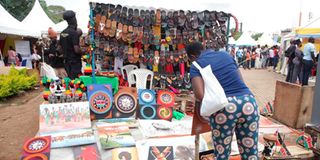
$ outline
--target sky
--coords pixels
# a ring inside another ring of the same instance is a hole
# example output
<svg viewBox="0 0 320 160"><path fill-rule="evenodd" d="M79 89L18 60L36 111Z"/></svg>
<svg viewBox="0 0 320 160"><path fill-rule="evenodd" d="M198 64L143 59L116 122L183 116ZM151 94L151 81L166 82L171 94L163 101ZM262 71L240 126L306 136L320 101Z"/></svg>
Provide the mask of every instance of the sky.
<svg viewBox="0 0 320 160"><path fill-rule="evenodd" d="M298 27L300 10L302 13L302 27L306 26L309 23L316 19L320 18L320 0L187 0L115 0L93 0L98 2L118 4L139 7L148 7L174 9L193 10L200 11L205 9L210 10L224 11L230 13L231 13L237 17L238 21L243 23L243 31L271 33L278 33L282 30L289 28ZM89 9L89 0L46 0L48 5L62 5L68 10L74 10L77 14L78 21L79 25L86 25L88 21ZM233 27L235 23L231 23L231 27ZM312 15L310 20L308 15ZM317 21L320 22L320 19Z"/></svg>

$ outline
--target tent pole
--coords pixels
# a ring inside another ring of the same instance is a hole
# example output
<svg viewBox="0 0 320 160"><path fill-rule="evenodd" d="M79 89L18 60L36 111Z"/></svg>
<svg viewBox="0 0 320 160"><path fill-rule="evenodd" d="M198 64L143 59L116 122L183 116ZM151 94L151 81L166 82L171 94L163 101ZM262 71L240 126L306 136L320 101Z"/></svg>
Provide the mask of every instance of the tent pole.
<svg viewBox="0 0 320 160"><path fill-rule="evenodd" d="M315 125L318 125L320 122L320 115L319 117L320 111L320 65L317 65L317 70L316 81L313 100L313 105L311 119L311 123ZM320 59L320 55L318 61L318 63Z"/></svg>
<svg viewBox="0 0 320 160"><path fill-rule="evenodd" d="M227 31L227 35L226 39L227 37L226 50L228 50L229 40L230 26L230 19L231 15L229 15L228 18Z"/></svg>
<svg viewBox="0 0 320 160"><path fill-rule="evenodd" d="M95 50L94 46L95 48L94 43L95 43L94 40L94 27L93 23L94 25L93 12L93 8L91 3L90 8L90 19L91 23L90 21L91 33L91 47L90 45L92 60L92 74L93 84L97 83L96 82L95 73L95 57L94 48Z"/></svg>

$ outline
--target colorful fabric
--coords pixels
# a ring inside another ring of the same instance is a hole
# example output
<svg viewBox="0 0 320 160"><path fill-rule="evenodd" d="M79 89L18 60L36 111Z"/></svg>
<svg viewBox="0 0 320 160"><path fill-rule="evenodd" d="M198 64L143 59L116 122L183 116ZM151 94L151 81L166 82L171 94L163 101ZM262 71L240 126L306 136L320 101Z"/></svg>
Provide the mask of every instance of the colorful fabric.
<svg viewBox="0 0 320 160"><path fill-rule="evenodd" d="M256 103L255 98L251 95L246 95L244 96L236 96L228 98L230 104L223 109L217 112L210 117L210 122L212 129L213 140L215 148L215 154L218 159L228 159L231 152L231 144L233 137L234 132L236 132L237 139L239 151L243 159L254 160L258 160L258 138L259 118L259 114L258 107Z"/></svg>

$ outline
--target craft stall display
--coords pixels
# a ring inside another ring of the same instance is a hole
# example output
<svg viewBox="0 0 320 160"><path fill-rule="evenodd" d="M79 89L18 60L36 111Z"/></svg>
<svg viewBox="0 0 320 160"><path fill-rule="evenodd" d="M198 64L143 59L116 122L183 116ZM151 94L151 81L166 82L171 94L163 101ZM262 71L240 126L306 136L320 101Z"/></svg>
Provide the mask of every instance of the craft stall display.
<svg viewBox="0 0 320 160"><path fill-rule="evenodd" d="M21 160L30 160L35 159L48 160L50 159L51 141L51 137L49 136L46 136L42 137L38 137L32 138L28 140L24 143L23 148Z"/></svg>

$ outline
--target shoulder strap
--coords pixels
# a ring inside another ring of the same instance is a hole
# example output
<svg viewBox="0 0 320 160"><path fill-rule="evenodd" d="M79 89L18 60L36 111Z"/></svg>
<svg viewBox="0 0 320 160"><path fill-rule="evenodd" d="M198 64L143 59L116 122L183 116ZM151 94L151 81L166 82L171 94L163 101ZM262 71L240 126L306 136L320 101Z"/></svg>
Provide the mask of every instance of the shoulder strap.
<svg viewBox="0 0 320 160"><path fill-rule="evenodd" d="M202 69L200 65L195 61L191 63L199 70L201 70Z"/></svg>

